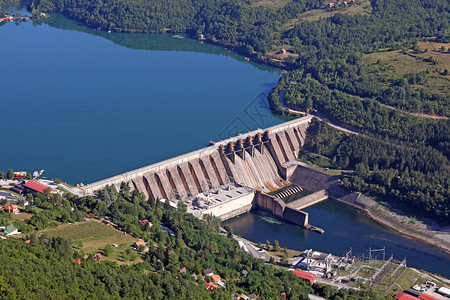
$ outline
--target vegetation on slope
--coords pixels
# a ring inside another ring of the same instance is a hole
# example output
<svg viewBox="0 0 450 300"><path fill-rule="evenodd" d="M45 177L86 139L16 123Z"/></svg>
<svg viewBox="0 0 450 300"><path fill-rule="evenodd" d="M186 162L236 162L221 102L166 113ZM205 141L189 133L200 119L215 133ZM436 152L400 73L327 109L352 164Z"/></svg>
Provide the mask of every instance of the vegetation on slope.
<svg viewBox="0 0 450 300"><path fill-rule="evenodd" d="M234 292L253 293L258 294L260 299L285 299L280 294L285 292L288 299L308 299L307 293L327 293L331 299L384 299L371 292L353 292L315 285L311 286L288 271L281 270L252 257L241 249L236 241L218 233L220 223L217 218L209 217L202 221L185 212L185 207L180 203L178 211L152 200L148 201L138 192L129 193L129 188L124 184L119 194L113 187L107 187L99 194L99 198L70 196L64 197L52 194L44 195L40 194L33 199L36 207L28 209L35 215L28 221L15 222L16 226L29 233L30 244L11 238L0 242L0 297L6 297L10 299L23 299L51 297L56 298L64 297L102 299L141 299L145 298L158 299L229 299ZM88 253L72 247L72 243L60 237L51 237L51 231L47 234L35 233L34 228L42 229L51 226L55 221L68 222L80 221L87 213L107 217L133 235L144 239L149 247L149 251L140 254L143 261L132 266L122 265L103 260L95 264L91 256L79 265L71 259L85 258ZM197 284L191 274L202 274L202 269L211 268L226 281L226 287L210 291L203 286L203 279L198 279ZM146 219L152 222L153 226L141 226L137 221L142 219ZM174 237L160 228L161 223L175 232ZM0 222L5 223L11 222L2 211ZM179 270L185 266L187 273L182 275Z"/></svg>

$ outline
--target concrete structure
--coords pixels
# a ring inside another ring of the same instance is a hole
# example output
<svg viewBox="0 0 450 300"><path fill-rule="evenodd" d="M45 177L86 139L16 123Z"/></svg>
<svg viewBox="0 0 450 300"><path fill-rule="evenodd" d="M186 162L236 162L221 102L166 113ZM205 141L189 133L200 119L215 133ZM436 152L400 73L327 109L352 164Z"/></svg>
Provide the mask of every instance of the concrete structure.
<svg viewBox="0 0 450 300"><path fill-rule="evenodd" d="M275 190L288 184L287 180L293 171L292 167L288 170L282 164L295 159L305 140L305 133L313 116L307 116L268 128L264 130L260 129L218 142L211 146L145 167L90 184L84 187L85 193L92 193L103 188L107 185L115 185L118 189L123 181L128 183L131 189L136 189L142 192L147 196L152 198L181 199L233 182L265 192Z"/></svg>
<svg viewBox="0 0 450 300"><path fill-rule="evenodd" d="M232 218L236 216L250 211L254 207L254 203L255 191L251 189L242 188L238 188L210 197L211 201L216 202L201 213L204 214L211 214L218 217L222 220L226 220Z"/></svg>
<svg viewBox="0 0 450 300"><path fill-rule="evenodd" d="M300 150L304 143L307 129L313 116L307 116L265 129L260 129L243 134L215 143L211 146L148 166L87 185L83 189L85 193L92 193L103 188L108 185L114 185L118 190L122 182L128 183L131 190L138 190L151 199L159 199L164 202L169 201L172 206L176 208L176 204L180 199L187 205L188 211L198 217L207 214L212 214L224 220L249 211L256 207L270 212L282 219L307 228L314 228L308 224L308 214L300 210L327 198L327 192L322 190L302 198L287 205L280 199L265 193L290 185L290 177L295 175L298 167L296 159ZM285 192L289 194L300 191L300 187L295 187Z"/></svg>

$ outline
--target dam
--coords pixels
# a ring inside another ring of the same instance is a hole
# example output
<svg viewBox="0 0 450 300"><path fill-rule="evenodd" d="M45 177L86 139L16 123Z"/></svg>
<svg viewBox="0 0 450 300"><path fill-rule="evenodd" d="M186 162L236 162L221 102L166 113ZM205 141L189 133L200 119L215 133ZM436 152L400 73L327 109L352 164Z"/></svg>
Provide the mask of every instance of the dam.
<svg viewBox="0 0 450 300"><path fill-rule="evenodd" d="M211 142L211 146L90 184L84 187L84 193L91 194L109 185L114 185L118 191L122 182L129 185L131 191L136 190L143 193L150 199L164 199L172 202L185 201L189 208L195 208L190 212L200 217L202 213L211 213L224 220L248 211L256 207L269 211L279 217L302 226L308 227L308 216L301 209L325 199L327 197L324 191L318 195L313 194L300 199L301 204L285 204L282 200L266 194L291 185L290 178L297 166L294 162L305 140L307 129L313 117L310 115L264 129L259 129L217 142Z"/></svg>

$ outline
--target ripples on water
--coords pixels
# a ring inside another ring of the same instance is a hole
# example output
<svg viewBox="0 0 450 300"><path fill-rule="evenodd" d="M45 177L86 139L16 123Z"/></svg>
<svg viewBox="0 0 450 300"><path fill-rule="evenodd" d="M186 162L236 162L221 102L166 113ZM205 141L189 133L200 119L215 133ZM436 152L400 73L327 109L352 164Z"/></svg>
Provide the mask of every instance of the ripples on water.
<svg viewBox="0 0 450 300"><path fill-rule="evenodd" d="M450 256L438 249L398 235L373 221L355 209L351 207L333 200L328 200L306 209L309 214L309 223L325 230L323 235L308 231L299 226L285 223L278 219L272 217L269 213L262 211L257 211L239 216L224 222L224 225L231 225L234 233L254 242L264 242L268 240L272 243L278 239L280 246L302 251L310 248L320 251L341 255L352 248L355 254L360 255L370 247L375 250L386 246L386 256L394 255L394 257L402 259L406 256L408 265L450 277Z"/></svg>

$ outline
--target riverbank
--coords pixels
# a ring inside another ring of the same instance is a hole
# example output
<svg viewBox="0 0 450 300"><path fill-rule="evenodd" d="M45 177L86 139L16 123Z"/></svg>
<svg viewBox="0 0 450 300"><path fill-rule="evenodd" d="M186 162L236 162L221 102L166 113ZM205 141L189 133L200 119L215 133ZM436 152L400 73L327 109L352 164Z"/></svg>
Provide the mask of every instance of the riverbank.
<svg viewBox="0 0 450 300"><path fill-rule="evenodd" d="M437 227L437 225L431 223L432 221L427 222L423 221L418 221L413 218L398 214L378 204L378 207L366 209L360 208L367 216L376 222L395 231L396 232L404 236L433 246L449 254L450 256L450 227L441 228L438 230L432 229Z"/></svg>
<svg viewBox="0 0 450 300"><path fill-rule="evenodd" d="M304 163L298 163L303 165L298 166L291 179L293 183L313 191L322 189L326 189L330 198L354 207L360 210L371 219L405 237L410 238L435 247L443 251L450 255L450 227L441 227L431 220L426 219L418 220L404 214L401 211L389 209L373 199L356 192L349 192L343 189L340 185L338 177L327 174L320 171L309 168Z"/></svg>

